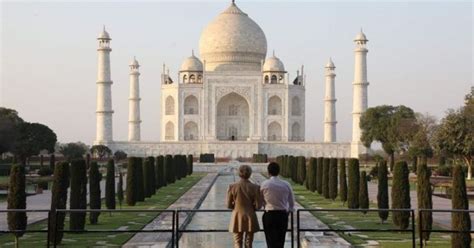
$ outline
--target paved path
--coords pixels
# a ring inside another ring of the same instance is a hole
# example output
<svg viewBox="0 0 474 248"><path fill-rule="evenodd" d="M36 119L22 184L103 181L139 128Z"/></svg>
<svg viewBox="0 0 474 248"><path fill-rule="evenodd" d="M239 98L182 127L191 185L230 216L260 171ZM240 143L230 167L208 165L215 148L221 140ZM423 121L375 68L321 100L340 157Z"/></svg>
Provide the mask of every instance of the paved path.
<svg viewBox="0 0 474 248"><path fill-rule="evenodd" d="M451 228L451 213L433 213L433 221L440 226L446 228ZM451 201L452 200L432 195L433 209L452 209ZM378 191L376 183L369 183L368 188L370 200L375 203L377 202L377 191ZM411 203L411 208L417 209L417 195L416 191L410 191ZM389 187L389 191L390 205L391 203L391 198L390 194L391 190L391 187ZM470 206L470 210L474 210L474 206ZM474 221L474 212L471 217ZM474 225L473 228L474 231Z"/></svg>
<svg viewBox="0 0 474 248"><path fill-rule="evenodd" d="M207 191L212 185L218 173L210 173L203 178L169 207L167 208L172 210L179 209L195 209L199 206ZM129 248L134 247L167 247L167 246L171 239L171 234L167 233L138 233L131 238L123 247ZM144 230L161 229L171 229L172 215L171 213L165 213L160 215L154 220L145 226ZM188 219L188 213L183 213L179 215L181 224Z"/></svg>
<svg viewBox="0 0 474 248"><path fill-rule="evenodd" d="M42 209L46 210L50 209L51 205L51 199L52 195L50 190L46 190L41 194L32 195L27 197L27 209ZM47 219L49 213L45 212L31 212L27 213L28 219L28 225L29 225L42 220ZM8 230L7 217L7 213L3 212L0 215L0 230ZM101 197L104 198L105 196L105 178L101 180ZM7 201L5 201L0 203L0 210L4 210L7 209ZM69 208L70 195L68 195L68 199L67 204ZM89 201L89 193L87 196L87 201ZM116 178L117 183L118 182L118 178ZM89 187L89 185L86 186Z"/></svg>

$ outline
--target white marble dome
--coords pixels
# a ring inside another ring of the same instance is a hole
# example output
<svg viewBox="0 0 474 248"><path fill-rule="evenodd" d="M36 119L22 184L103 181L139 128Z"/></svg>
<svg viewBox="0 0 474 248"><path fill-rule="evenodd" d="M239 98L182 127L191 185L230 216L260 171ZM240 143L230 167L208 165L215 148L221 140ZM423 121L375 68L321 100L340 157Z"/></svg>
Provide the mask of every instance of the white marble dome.
<svg viewBox="0 0 474 248"><path fill-rule="evenodd" d="M284 72L285 70L284 64L283 64L281 60L274 55L273 56L267 59L264 64L263 69L264 72Z"/></svg>
<svg viewBox="0 0 474 248"><path fill-rule="evenodd" d="M203 61L206 61L206 70L261 70L261 61L265 59L267 48L267 41L263 30L245 13L233 3L229 7L215 18L203 31L200 38L200 54Z"/></svg>
<svg viewBox="0 0 474 248"><path fill-rule="evenodd" d="M203 71L203 64L193 53L193 55L185 59L182 64L180 68L180 71Z"/></svg>

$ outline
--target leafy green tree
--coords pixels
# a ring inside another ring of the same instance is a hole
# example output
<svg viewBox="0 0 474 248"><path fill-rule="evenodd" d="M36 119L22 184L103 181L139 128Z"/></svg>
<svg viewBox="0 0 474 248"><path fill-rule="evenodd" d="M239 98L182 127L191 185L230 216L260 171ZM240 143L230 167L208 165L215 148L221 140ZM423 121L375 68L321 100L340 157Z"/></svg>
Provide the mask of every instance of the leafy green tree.
<svg viewBox="0 0 474 248"><path fill-rule="evenodd" d="M62 162L55 167L53 183L52 191L51 206L51 210L66 209L70 176L69 171L70 170L68 162ZM64 222L66 213L62 212L57 212L56 214L51 216L51 221L48 223L50 232L48 234L51 241L56 240L56 245L60 244L64 235L63 232L55 232L56 229L54 225L56 225L57 229L62 230L64 229Z"/></svg>
<svg viewBox="0 0 474 248"><path fill-rule="evenodd" d="M338 190L338 177L337 158L332 158L330 159L329 178L328 184L329 186L329 198L333 200L334 200L337 198Z"/></svg>
<svg viewBox="0 0 474 248"><path fill-rule="evenodd" d="M10 172L9 185L7 201L7 209L26 209L26 202L25 181L26 183L25 174L25 167L18 165L12 165ZM27 217L26 212L8 212L7 215L8 227L10 231L21 231L26 230L27 224ZM23 236L24 232L14 232L15 239L15 243L16 247L19 247L19 238Z"/></svg>
<svg viewBox="0 0 474 248"><path fill-rule="evenodd" d="M349 209L358 209L359 207L359 191L360 181L359 160L353 158L349 160L348 167L348 198L347 200Z"/></svg>
<svg viewBox="0 0 474 248"><path fill-rule="evenodd" d="M87 183L86 168L86 164L84 159L76 159L71 162L70 175L71 173L71 184L70 209L86 209L87 205ZM86 212L74 212L70 214L70 220L69 222L71 230L84 230L86 217Z"/></svg>
<svg viewBox="0 0 474 248"><path fill-rule="evenodd" d="M390 159L390 168L393 168L395 153L399 151L407 151L409 142L412 138L416 129L416 120L414 111L411 109L402 105L400 106L395 106L383 105L378 107L368 108L362 115L360 121L360 127L362 130L361 142L365 145L371 144L373 141L377 141L381 143L383 149L388 155Z"/></svg>
<svg viewBox="0 0 474 248"><path fill-rule="evenodd" d="M0 107L0 154L13 150L12 149L15 141L18 134L18 130L17 127L19 124L24 122L23 119L18 116L18 112L12 109Z"/></svg>
<svg viewBox="0 0 474 248"><path fill-rule="evenodd" d="M35 155L39 154L42 150L46 150L51 153L54 152L54 148L57 140L56 134L48 127L42 124L34 123L22 122L17 125L17 135L15 141L11 150L12 153L19 158L23 165L25 165L28 158Z"/></svg>
<svg viewBox="0 0 474 248"><path fill-rule="evenodd" d="M362 171L360 174L360 180L359 191L360 189L359 196L359 205L360 209L369 209L369 198L368 191L367 178L366 171ZM362 213L366 214L368 212L364 211Z"/></svg>
<svg viewBox="0 0 474 248"><path fill-rule="evenodd" d="M451 230L456 231L463 231L467 233L453 233L451 240L451 247L467 248L471 246L471 234L467 231L471 231L471 223L470 214L467 212L461 212L457 213L453 212L452 217ZM466 191L466 185L464 171L460 165L456 165L453 169L452 200L452 209L467 210L469 209L469 203Z"/></svg>
<svg viewBox="0 0 474 248"><path fill-rule="evenodd" d="M329 190L329 175L330 163L330 159L328 158L324 158L323 163L323 168L322 172L323 176L322 181L322 187L323 195L326 199L330 199Z"/></svg>
<svg viewBox="0 0 474 248"><path fill-rule="evenodd" d="M120 150L117 150L114 154L114 158L117 162L127 159L127 155L124 151Z"/></svg>
<svg viewBox="0 0 474 248"><path fill-rule="evenodd" d="M414 168L418 163L418 159L420 159L422 163L427 163L427 158L433 157L434 151L433 147L434 139L434 135L438 126L435 117L427 114L422 114L416 113L416 131L412 139L408 150L408 154L413 160ZM416 174L417 170L415 168L414 171Z"/></svg>
<svg viewBox="0 0 474 248"><path fill-rule="evenodd" d="M99 166L98 166L97 162L92 162L90 166L89 173L89 203L90 209L101 209L101 195L100 182L102 179L102 175L99 170ZM98 222L98 218L100 214L100 212L90 212L89 217L90 224L97 224Z"/></svg>
<svg viewBox="0 0 474 248"><path fill-rule="evenodd" d="M344 206L347 201L347 196L348 192L347 185L346 166L345 159L343 158L342 157L339 161L339 195L342 202Z"/></svg>
<svg viewBox="0 0 474 248"><path fill-rule="evenodd" d="M117 184L117 198L119 205L120 209L122 208L122 204L124 199L123 182L123 175L121 171L119 171L119 180Z"/></svg>
<svg viewBox="0 0 474 248"><path fill-rule="evenodd" d="M297 181L300 185L304 185L303 184L306 178L306 160L304 156L298 156L297 159Z"/></svg>
<svg viewBox="0 0 474 248"><path fill-rule="evenodd" d="M103 145L95 145L90 148L91 155L92 154L100 159L107 158L111 156L112 152L107 146Z"/></svg>
<svg viewBox="0 0 474 248"><path fill-rule="evenodd" d="M59 152L69 161L73 160L74 159L79 159L83 158L84 155L89 149L87 145L81 142L74 142L76 143L71 143L61 144L59 147Z"/></svg>
<svg viewBox="0 0 474 248"><path fill-rule="evenodd" d="M411 205L410 200L410 195L409 172L407 163L404 161L400 161L402 162L397 162L394 168L392 187L391 195L392 203L392 209L410 209ZM392 219L394 224L401 229L407 229L409 225L410 221L410 212L392 212Z"/></svg>
<svg viewBox="0 0 474 248"><path fill-rule="evenodd" d="M128 206L135 206L135 205L137 201L137 190L138 192L137 185L138 187L137 178L137 170L141 169L141 163L139 159L140 158L133 157L129 157L128 160L127 170L127 174L126 181L127 179L126 196L126 202Z"/></svg>
<svg viewBox="0 0 474 248"><path fill-rule="evenodd" d="M432 200L432 192L431 185L430 181L431 173L426 163L423 163L417 167L418 171L417 172L417 197L418 209L432 209L433 205ZM433 221L432 212L423 212L418 215L418 220L417 222L419 227L420 222L419 220L421 217L422 221L421 220L422 226L420 227L424 230L431 230ZM430 232L425 232L420 235L421 239L426 243L430 237Z"/></svg>
<svg viewBox="0 0 474 248"><path fill-rule="evenodd" d="M322 195L323 193L323 164L324 158L322 157L318 157L317 160L317 190L319 195Z"/></svg>
<svg viewBox="0 0 474 248"><path fill-rule="evenodd" d="M377 174L378 182L377 204L377 205L379 209L389 209L389 205L388 184L388 173L387 162L384 160L379 162ZM382 223L388 219L389 213L388 211L380 211L378 212L379 218L380 218Z"/></svg>
<svg viewBox="0 0 474 248"><path fill-rule="evenodd" d="M115 187L115 163L113 159L109 159L107 165L106 183L105 186L105 201L107 209L116 209L115 192L116 194Z"/></svg>
<svg viewBox="0 0 474 248"><path fill-rule="evenodd" d="M455 160L462 161L468 168L467 178L470 180L472 176L472 163L474 155L474 99L472 94L466 96L466 105L457 110L450 110L444 118L442 119L440 124L435 133L435 145L438 151L447 153L447 154L452 156Z"/></svg>

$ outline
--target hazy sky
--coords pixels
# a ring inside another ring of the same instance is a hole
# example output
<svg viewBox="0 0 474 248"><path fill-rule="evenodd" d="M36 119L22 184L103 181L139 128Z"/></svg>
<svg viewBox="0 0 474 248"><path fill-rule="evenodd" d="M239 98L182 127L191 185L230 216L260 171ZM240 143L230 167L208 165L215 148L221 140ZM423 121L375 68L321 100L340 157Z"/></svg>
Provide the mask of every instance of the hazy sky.
<svg viewBox="0 0 474 248"><path fill-rule="evenodd" d="M128 111L128 63L134 55L141 64L141 90L142 140L155 141L159 140L160 110L160 76L162 64L167 63L175 79L181 62L194 48L197 53L200 34L204 27L229 5L230 1L204 2L67 2L1 2L1 70L0 105L15 109L25 121L45 123L57 133L60 142L82 141L91 144L95 137L95 128L97 37L104 23L112 38L112 64L114 124L114 140L126 140ZM302 63L307 74L306 99L306 137L308 141L321 141L323 133L324 66L331 55L336 66L337 127L338 141L349 141L351 134L352 87L353 71L353 39L362 26L369 40L368 49L369 106L405 104L418 112L428 112L441 118L447 109L459 107L473 84L473 2L379 2L347 1L343 2L237 1L238 6L260 25L267 37L269 54L274 48L293 78Z"/></svg>

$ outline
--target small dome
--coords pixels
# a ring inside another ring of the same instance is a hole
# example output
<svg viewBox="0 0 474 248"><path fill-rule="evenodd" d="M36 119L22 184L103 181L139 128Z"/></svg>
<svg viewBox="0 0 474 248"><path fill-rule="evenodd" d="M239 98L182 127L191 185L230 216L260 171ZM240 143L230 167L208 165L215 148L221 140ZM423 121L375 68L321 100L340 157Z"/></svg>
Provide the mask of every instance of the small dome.
<svg viewBox="0 0 474 248"><path fill-rule="evenodd" d="M194 57L194 52L193 55L189 57L184 60L181 66L180 71L203 71L203 64L195 55Z"/></svg>
<svg viewBox="0 0 474 248"><path fill-rule="evenodd" d="M128 65L133 66L137 66L138 68L139 64L135 57L130 61L130 64Z"/></svg>
<svg viewBox="0 0 474 248"><path fill-rule="evenodd" d="M335 66L331 58L330 58L328 62L325 67L325 68L329 68L334 69L335 67Z"/></svg>
<svg viewBox="0 0 474 248"><path fill-rule="evenodd" d="M103 28L103 31L99 34L98 39L102 39L111 40L109 33L105 30L105 25Z"/></svg>
<svg viewBox="0 0 474 248"><path fill-rule="evenodd" d="M368 41L365 34L364 34L362 30L357 34L357 35L355 39L353 40L356 41Z"/></svg>
<svg viewBox="0 0 474 248"><path fill-rule="evenodd" d="M284 65L281 60L274 55L273 56L265 60L263 67L263 71L266 72L284 72L285 70Z"/></svg>

